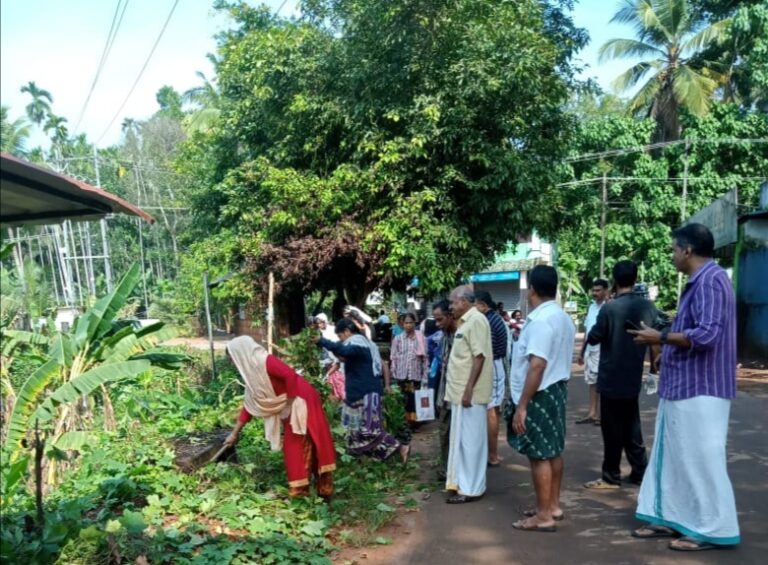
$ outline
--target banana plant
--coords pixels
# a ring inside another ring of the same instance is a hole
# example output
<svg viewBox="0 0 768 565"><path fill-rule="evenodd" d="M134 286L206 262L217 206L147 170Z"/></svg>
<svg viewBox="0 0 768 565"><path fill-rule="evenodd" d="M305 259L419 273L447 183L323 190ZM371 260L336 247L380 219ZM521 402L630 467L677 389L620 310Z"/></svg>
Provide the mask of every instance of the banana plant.
<svg viewBox="0 0 768 565"><path fill-rule="evenodd" d="M115 318L130 296L140 278L139 266L134 265L111 293L100 299L77 319L69 331L58 333L49 340L47 361L31 374L18 391L6 431L5 442L6 459L12 463L22 459L24 453L23 440L36 423L47 432L49 445L60 450L79 449L90 440L93 429L93 409L99 396L106 429L114 428L114 420L108 387L120 381L140 375L153 367L179 368L186 359L186 355L164 351L158 348L159 344L175 335L174 330L159 323L139 329L118 322ZM55 481L56 460L49 460L48 483ZM31 339L28 335L12 334L15 339Z"/></svg>

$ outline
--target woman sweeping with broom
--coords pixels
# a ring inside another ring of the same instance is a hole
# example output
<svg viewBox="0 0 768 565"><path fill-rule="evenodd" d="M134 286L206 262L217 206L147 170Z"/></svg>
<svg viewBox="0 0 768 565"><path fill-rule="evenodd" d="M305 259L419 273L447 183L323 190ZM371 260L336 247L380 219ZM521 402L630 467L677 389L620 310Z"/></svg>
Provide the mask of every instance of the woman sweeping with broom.
<svg viewBox="0 0 768 565"><path fill-rule="evenodd" d="M308 495L311 475L315 475L317 495L328 499L334 491L332 473L336 469L334 444L318 392L290 367L267 351L249 336L240 336L231 341L227 347L227 353L235 365L245 385L244 405L234 429L225 441L225 445L231 446L237 443L241 429L255 416L264 419L265 434L274 452L282 448L289 487L289 494L294 497Z"/></svg>

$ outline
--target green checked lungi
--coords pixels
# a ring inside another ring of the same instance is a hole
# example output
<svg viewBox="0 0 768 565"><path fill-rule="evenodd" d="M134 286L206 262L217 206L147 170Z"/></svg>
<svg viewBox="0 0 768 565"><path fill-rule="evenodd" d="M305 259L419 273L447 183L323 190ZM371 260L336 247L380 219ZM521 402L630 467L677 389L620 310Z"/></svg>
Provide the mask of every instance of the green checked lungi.
<svg viewBox="0 0 768 565"><path fill-rule="evenodd" d="M523 435L517 436L512 427L512 423L516 406L510 403L504 415L507 421L507 437L509 445L517 451L531 459L540 460L552 459L560 455L564 449L565 441L566 423L567 381L560 381L536 393L528 403L525 425L526 431Z"/></svg>

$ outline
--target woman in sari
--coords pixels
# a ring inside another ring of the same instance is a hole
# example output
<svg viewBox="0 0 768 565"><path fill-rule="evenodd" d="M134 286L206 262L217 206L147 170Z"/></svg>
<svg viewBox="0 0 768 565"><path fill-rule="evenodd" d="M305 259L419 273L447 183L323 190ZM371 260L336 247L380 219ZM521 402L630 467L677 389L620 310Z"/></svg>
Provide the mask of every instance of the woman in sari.
<svg viewBox="0 0 768 565"><path fill-rule="evenodd" d="M289 494L294 497L308 495L311 475L315 475L317 495L327 499L334 491L332 473L336 469L334 444L319 394L313 387L290 367L266 351L263 347L248 336L240 336L231 341L227 348L227 353L237 368L245 386L244 406L241 410L237 423L224 443L231 446L237 443L241 429L254 417L264 418L265 434L274 452L282 448L289 487Z"/></svg>
<svg viewBox="0 0 768 565"><path fill-rule="evenodd" d="M348 451L354 455L367 455L380 460L386 459L398 451L404 464L407 461L411 447L402 444L384 430L382 406L381 359L376 345L364 337L355 323L349 319L343 319L336 324L335 329L340 341L334 342L318 336L314 339L318 346L325 348L345 362L345 398L342 410L342 422L347 430Z"/></svg>
<svg viewBox="0 0 768 565"><path fill-rule="evenodd" d="M391 375L400 386L403 393L405 404L406 421L412 427L417 425L416 415L415 392L423 386L426 387L429 373L429 362L427 354L427 348L424 334L416 329L416 318L414 314L406 313L403 319L403 332L393 339L391 351Z"/></svg>

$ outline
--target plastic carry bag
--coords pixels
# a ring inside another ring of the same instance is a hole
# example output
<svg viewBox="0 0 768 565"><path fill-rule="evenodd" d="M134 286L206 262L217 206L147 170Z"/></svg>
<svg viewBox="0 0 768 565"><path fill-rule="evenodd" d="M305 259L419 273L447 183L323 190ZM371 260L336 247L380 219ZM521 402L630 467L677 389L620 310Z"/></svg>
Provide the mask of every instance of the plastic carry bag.
<svg viewBox="0 0 768 565"><path fill-rule="evenodd" d="M423 388L415 391L416 419L419 422L423 422L430 421L435 419L434 394L434 389L428 388Z"/></svg>

